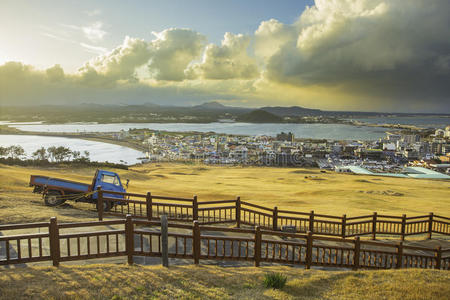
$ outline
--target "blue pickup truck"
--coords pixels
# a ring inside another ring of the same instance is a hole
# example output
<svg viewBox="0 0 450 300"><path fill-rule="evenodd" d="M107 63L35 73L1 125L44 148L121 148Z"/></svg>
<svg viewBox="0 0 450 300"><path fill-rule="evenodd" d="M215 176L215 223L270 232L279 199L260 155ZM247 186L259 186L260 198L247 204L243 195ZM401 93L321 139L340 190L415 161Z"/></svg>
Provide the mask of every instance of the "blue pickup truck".
<svg viewBox="0 0 450 300"><path fill-rule="evenodd" d="M98 196L96 191L99 186L105 192L104 195L110 198L124 199L122 195L109 194L105 191L126 192L125 188L122 185L121 180L118 174L113 172L102 170L97 170L91 183L91 184L82 183L68 180L37 175L31 175L29 186L34 187L33 193L39 193L43 194L45 203L48 206L56 206L61 204L68 200L72 200L79 202L97 203ZM109 210L115 203L104 201L104 211ZM128 188L129 181L127 178L126 187Z"/></svg>

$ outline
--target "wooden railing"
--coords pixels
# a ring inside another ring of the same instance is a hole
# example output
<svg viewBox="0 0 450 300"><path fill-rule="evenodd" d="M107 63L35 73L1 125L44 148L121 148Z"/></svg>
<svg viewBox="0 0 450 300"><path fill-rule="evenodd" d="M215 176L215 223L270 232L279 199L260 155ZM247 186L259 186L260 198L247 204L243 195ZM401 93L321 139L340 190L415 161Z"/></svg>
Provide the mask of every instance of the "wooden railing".
<svg viewBox="0 0 450 300"><path fill-rule="evenodd" d="M215 200L217 201L197 202L198 206L198 220L200 224L208 224L231 223L236 223L236 200ZM222 206L217 206L218 203Z"/></svg>
<svg viewBox="0 0 450 300"><path fill-rule="evenodd" d="M276 228L276 224L274 221L276 217L271 209L265 207L250 203L241 201L239 209L240 213L240 223L247 225L259 226L262 228L267 229Z"/></svg>
<svg viewBox="0 0 450 300"><path fill-rule="evenodd" d="M51 254L44 249L49 249L50 245L50 234L48 229L47 232L43 233L37 232L39 233L16 234L7 236L0 236L0 243L4 244L0 246L1 251L0 255L4 256L4 259L0 259L0 265L11 264L16 264L34 262L52 259ZM43 223L14 224L8 225L0 225L0 232L12 230L33 229L49 228L50 223ZM15 255L12 255L10 249L14 247L15 245ZM26 248L25 253L21 250ZM37 245L32 248L32 244ZM37 248L37 251L33 250Z"/></svg>
<svg viewBox="0 0 450 300"><path fill-rule="evenodd" d="M0 236L0 265L5 265L46 261L50 261L57 267L60 262L126 256L129 264L134 264L134 257L160 257L165 253L171 258L192 259L196 265L202 260L225 260L252 261L257 267L262 263L279 263L291 265L301 265L308 269L313 266L320 266L359 269L392 269L397 268L450 269L450 249L433 248L404 245L403 242L385 242L362 240L358 236L353 239L335 237L315 236L308 230L306 234L290 233L263 229L258 226L252 229L216 227L201 225L196 221L190 224L169 223L167 231L161 230L161 221L150 221L139 219L132 219L131 215L127 215L126 219L74 223L57 223L56 218L51 218L49 222L24 224L0 225L0 232L21 231L8 235ZM29 232L44 229L45 232ZM80 228L83 232L76 232L76 228Z"/></svg>
<svg viewBox="0 0 450 300"><path fill-rule="evenodd" d="M375 240L377 235L399 236L403 241L406 236L427 234L430 239L433 233L450 235L450 218L433 214L409 217L404 216L382 215L375 212L369 215L351 217L320 214L313 212L297 212L281 210L276 207L270 208L242 201L239 196L233 200L220 200L199 202L196 195L191 198L181 198L152 195L150 192L146 194L140 194L113 192L108 191L107 195L118 195L124 199L105 197L106 192L98 189L98 219L103 220L103 214L119 216L130 214L135 218L141 218L150 221L157 219L162 215L167 215L170 221L180 221L191 222L195 220L202 225L211 224L236 223L237 227L242 225L258 226L262 229L280 230L284 231L288 230L298 233L305 233L309 231L314 234L335 237L351 237L369 235ZM110 211L103 211L104 203L107 203L107 207L112 207Z"/></svg>
<svg viewBox="0 0 450 300"><path fill-rule="evenodd" d="M102 220L105 213L117 216L124 216L130 213L135 218L141 218L151 220L154 218L158 218L162 215L167 215L169 220L192 221L198 218L198 211L197 198L195 195L192 199L186 198L170 197L153 195L149 192L145 194L125 193L109 191L107 193L98 188L98 214L99 220ZM112 195L123 197L123 199L113 198ZM104 211L105 203L109 211ZM106 193L109 197L105 197Z"/></svg>

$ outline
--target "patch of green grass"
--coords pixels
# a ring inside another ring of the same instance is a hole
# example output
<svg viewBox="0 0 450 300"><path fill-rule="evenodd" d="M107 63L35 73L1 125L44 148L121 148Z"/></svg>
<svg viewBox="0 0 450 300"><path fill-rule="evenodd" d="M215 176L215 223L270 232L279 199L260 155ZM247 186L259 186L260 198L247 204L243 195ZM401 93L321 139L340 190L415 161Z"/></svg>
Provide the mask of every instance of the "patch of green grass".
<svg viewBox="0 0 450 300"><path fill-rule="evenodd" d="M263 284L266 288L281 289L285 286L287 279L288 278L280 273L268 273L270 274L265 274Z"/></svg>

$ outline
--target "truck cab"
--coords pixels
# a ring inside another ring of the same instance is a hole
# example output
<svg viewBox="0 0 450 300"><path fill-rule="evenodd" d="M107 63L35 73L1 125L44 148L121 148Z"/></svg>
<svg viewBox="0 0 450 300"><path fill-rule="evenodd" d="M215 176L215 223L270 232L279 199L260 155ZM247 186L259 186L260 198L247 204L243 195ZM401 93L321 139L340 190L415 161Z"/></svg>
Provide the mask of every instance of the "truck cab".
<svg viewBox="0 0 450 300"><path fill-rule="evenodd" d="M126 190L123 186L120 178L118 174L113 172L102 170L97 170L93 180L91 191L96 191L100 186L102 190L105 191L126 192ZM104 193L105 197L123 199L123 196L119 195ZM92 197L95 201L99 196L95 192Z"/></svg>

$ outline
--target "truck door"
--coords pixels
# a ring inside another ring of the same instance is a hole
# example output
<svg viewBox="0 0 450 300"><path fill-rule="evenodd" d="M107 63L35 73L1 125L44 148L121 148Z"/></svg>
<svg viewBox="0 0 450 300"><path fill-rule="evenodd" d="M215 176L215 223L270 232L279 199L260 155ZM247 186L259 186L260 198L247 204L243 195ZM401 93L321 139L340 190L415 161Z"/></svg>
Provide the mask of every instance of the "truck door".
<svg viewBox="0 0 450 300"><path fill-rule="evenodd" d="M101 187L103 191L105 191L104 195L106 196L104 197L123 199L123 196L119 195L105 193L108 191L125 192L125 190L122 186L120 179L118 175L112 172L109 172L99 171L96 182L96 187L94 188Z"/></svg>

